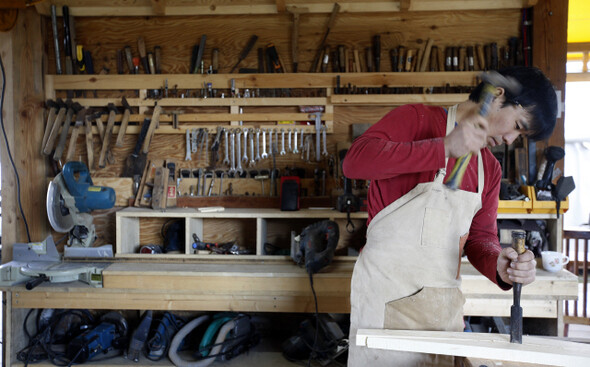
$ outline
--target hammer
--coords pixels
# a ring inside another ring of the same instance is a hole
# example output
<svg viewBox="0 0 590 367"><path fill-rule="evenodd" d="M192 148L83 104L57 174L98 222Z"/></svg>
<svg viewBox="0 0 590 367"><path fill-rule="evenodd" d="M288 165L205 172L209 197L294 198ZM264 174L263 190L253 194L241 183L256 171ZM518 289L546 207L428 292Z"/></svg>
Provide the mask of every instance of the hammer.
<svg viewBox="0 0 590 367"><path fill-rule="evenodd" d="M516 95L520 92L521 86L518 81L510 77L504 76L495 71L485 72L479 75L483 83L483 88L480 95L480 109L479 114L484 117L488 115L491 104L495 96L495 91L497 87L502 87ZM469 153L457 159L457 161L445 183L450 189L456 189L460 187L467 167L473 153Z"/></svg>

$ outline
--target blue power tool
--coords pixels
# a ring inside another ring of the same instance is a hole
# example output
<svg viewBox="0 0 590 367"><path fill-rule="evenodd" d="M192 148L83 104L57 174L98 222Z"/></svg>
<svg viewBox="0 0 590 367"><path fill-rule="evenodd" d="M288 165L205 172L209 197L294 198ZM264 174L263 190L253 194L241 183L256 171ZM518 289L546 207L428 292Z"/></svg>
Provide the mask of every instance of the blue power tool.
<svg viewBox="0 0 590 367"><path fill-rule="evenodd" d="M96 237L93 222L93 216L87 213L93 210L110 208L114 206L116 197L114 189L107 187L94 186L87 167L83 162L72 161L65 164L61 173L50 183L47 195L47 208L48 218L53 229L58 232L71 234L68 243L72 247L91 247Z"/></svg>

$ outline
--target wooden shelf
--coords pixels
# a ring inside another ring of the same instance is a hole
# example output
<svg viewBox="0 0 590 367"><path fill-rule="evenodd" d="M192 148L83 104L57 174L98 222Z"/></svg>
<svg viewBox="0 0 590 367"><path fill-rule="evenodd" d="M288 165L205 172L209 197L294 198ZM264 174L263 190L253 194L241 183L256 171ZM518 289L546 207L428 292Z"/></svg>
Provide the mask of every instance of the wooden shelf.
<svg viewBox="0 0 590 367"><path fill-rule="evenodd" d="M288 254L290 250L290 231L300 232L305 227L320 220L327 219L336 221L340 227L339 249L347 247L344 243L347 239L346 222L347 214L333 210L321 209L304 209L296 211L286 211L264 208L255 209L229 208L219 212L201 212L196 208L170 208L163 212L149 209L127 208L116 213L116 258L140 259L157 261L163 259L197 259L214 261L219 260L248 260L257 259L291 261L289 256L265 254L265 244L270 243ZM148 244L141 238L144 232L159 232L159 228L169 219L184 220L185 230L185 242L182 246L181 254L139 254L140 246ZM243 248L250 250L251 255L221 255L196 253L192 247L194 233L201 241L213 243L235 242ZM367 217L367 212L350 213L351 219L365 221ZM354 261L356 257L349 257L350 261ZM347 259L345 255L340 259Z"/></svg>
<svg viewBox="0 0 590 367"><path fill-rule="evenodd" d="M269 74L142 74L132 75L126 74L116 75L112 74L100 75L45 75L46 93L51 93L56 90L125 90L158 89L164 87L167 80L169 88L186 89L201 89L204 83L212 83L213 88L229 89L232 78L235 83L235 87L241 90L248 88L335 88L338 75L342 86L349 83L358 87L379 87L386 85L393 87L400 87L411 86L415 87L472 86L476 85L477 77L481 72L471 71L448 71L446 72L378 72L346 73L291 73Z"/></svg>

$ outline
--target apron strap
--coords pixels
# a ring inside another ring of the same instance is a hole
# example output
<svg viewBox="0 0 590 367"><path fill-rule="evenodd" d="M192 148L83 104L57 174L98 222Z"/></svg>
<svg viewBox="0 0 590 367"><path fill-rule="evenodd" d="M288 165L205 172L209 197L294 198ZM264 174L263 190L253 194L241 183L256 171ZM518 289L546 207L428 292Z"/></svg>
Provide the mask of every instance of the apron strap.
<svg viewBox="0 0 590 367"><path fill-rule="evenodd" d="M456 115L457 105L453 105L455 106L450 107L447 112L447 116L446 135L449 135L455 126L456 120ZM438 171L435 176L434 181L442 184L445 176L446 176L446 169L448 162L448 157L446 157L444 166L440 169Z"/></svg>

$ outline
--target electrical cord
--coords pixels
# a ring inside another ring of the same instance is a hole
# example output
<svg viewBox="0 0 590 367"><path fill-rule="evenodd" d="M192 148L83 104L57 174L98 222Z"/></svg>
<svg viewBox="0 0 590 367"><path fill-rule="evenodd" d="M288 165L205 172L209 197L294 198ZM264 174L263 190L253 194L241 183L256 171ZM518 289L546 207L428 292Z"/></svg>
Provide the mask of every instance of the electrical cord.
<svg viewBox="0 0 590 367"><path fill-rule="evenodd" d="M315 327L314 340L313 344L311 348L311 352L308 361L307 366L310 367L312 359L316 359L317 345L318 336L319 332L319 314L317 296L314 288L313 281L313 273L309 270L309 274L310 284L311 288L314 299L315 309L315 318L316 323Z"/></svg>
<svg viewBox="0 0 590 367"><path fill-rule="evenodd" d="M70 362L66 357L65 353L56 351L52 348L57 336L56 333L64 330L58 327L66 317L72 315L80 320L81 325L92 325L95 319L86 311L82 310L69 310L63 311L51 316L49 322L41 330L38 319L37 324L38 332L32 337L27 327L28 321L34 309L31 309L27 314L23 322L24 333L29 339L27 346L17 352L17 359L24 363L25 367L30 363L35 363L47 359L53 364L57 366L68 366ZM69 328L66 332L70 331Z"/></svg>
<svg viewBox="0 0 590 367"><path fill-rule="evenodd" d="M3 118L2 118L6 85L5 71L4 66L1 55L0 56L0 66L2 77L2 87L0 99L0 123L6 145L6 149L12 166L16 177L17 197L19 208L25 227L27 235L27 241L31 243L31 239L27 220L22 207L21 199L20 184L20 180L19 175L12 156L8 141Z"/></svg>

